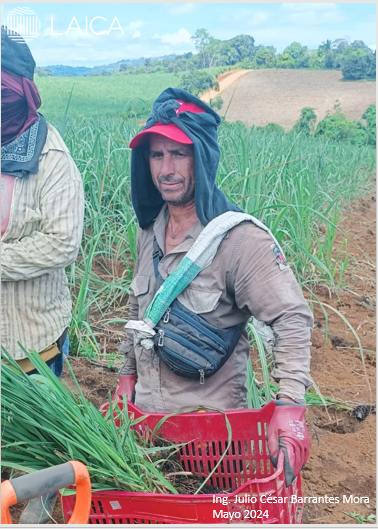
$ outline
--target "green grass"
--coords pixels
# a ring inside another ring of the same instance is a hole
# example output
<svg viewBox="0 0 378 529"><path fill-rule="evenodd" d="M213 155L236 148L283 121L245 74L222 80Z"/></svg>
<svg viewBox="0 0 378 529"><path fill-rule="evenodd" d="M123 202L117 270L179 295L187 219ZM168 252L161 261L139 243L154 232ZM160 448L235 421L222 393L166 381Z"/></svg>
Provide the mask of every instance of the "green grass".
<svg viewBox="0 0 378 529"><path fill-rule="evenodd" d="M355 520L359 524L376 524L376 514L364 515L354 512L350 513L345 512L343 513Z"/></svg>
<svg viewBox="0 0 378 529"><path fill-rule="evenodd" d="M118 117L122 114L126 114L134 109L137 113L148 114L154 100L159 93L169 86L177 86L180 76L175 74L157 73L152 76L148 74L132 75L126 75L75 77L36 77L35 81L41 94L42 105L40 112L55 125L59 126L71 91L73 86L72 99L70 105L69 113L71 118L83 118L100 117L105 118Z"/></svg>
<svg viewBox="0 0 378 529"><path fill-rule="evenodd" d="M357 524L376 524L376 506L374 503L374 506L366 505L364 506L373 511L372 513L365 515L367 514L360 514L356 512L344 512L344 514L348 516L357 522Z"/></svg>
<svg viewBox="0 0 378 529"><path fill-rule="evenodd" d="M42 106L40 111L51 122L59 128L72 90L72 95L69 107L70 118L120 118L129 117L134 114L138 116L148 116L153 102L157 95L165 89L172 86L180 87L182 72L177 74L172 73L136 74L121 73L110 76L64 77L42 77L36 76L35 81L41 94ZM234 67L218 67L209 68L209 73L215 77Z"/></svg>

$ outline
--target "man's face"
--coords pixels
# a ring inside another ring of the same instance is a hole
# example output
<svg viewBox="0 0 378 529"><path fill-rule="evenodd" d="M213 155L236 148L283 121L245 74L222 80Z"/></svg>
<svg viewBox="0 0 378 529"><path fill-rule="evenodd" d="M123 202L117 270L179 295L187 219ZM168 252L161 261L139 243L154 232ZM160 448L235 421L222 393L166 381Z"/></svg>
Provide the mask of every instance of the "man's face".
<svg viewBox="0 0 378 529"><path fill-rule="evenodd" d="M169 205L178 206L186 205L194 200L195 179L194 168L194 149L192 145L181 144L157 134L150 134L149 159L150 170L154 184L161 194L163 198Z"/></svg>

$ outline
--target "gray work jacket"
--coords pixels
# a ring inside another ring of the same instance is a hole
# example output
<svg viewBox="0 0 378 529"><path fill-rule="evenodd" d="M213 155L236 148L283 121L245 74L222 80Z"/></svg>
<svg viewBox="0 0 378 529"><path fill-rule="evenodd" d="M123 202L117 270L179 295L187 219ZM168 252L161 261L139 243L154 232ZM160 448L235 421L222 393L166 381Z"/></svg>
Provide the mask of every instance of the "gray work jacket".
<svg viewBox="0 0 378 529"><path fill-rule="evenodd" d="M277 257L277 248L268 233L247 220L230 230L221 244L211 265L203 270L177 298L186 307L219 328L227 328L241 323L252 315L272 327L275 337L273 378L279 382L280 393L304 404L304 393L312 384L309 374L310 364L310 337L313 325L313 316L290 267ZM224 409L243 408L247 406L247 394L246 381L250 347L245 331L231 356L218 372L206 379L204 384L178 376L171 372L154 351L149 351L139 346L135 347L130 335L120 348L125 354L125 363L121 374L138 374L135 404L144 410L152 412L172 412L202 405ZM154 235L160 247L164 249L165 230L169 217L168 208L164 206L153 224L146 230L138 229L137 242L137 259L130 291L128 320L143 319L144 314L155 293L156 281L152 257ZM172 273L203 229L203 225L198 220L185 236L181 244L162 258L159 264L159 273L164 280Z"/></svg>

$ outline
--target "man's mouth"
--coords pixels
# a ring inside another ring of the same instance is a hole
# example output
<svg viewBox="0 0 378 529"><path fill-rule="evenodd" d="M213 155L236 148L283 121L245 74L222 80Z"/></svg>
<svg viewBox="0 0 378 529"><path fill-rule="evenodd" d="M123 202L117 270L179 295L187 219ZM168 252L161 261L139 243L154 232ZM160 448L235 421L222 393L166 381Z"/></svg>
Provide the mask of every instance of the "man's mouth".
<svg viewBox="0 0 378 529"><path fill-rule="evenodd" d="M163 188L167 189L171 189L176 187L182 184L182 182L161 182L160 185Z"/></svg>

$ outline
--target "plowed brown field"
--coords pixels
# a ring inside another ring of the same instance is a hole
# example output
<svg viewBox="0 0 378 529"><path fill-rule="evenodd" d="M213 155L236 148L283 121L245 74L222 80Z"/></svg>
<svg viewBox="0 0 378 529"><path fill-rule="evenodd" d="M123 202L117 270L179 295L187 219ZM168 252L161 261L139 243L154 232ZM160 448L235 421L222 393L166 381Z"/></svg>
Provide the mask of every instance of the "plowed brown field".
<svg viewBox="0 0 378 529"><path fill-rule="evenodd" d="M340 71L322 71L300 70L268 69L266 70L252 70L239 78L222 92L221 96L224 102L220 115L226 115L227 121L235 121L239 120L250 126L254 125L263 126L269 123L277 123L289 131L298 119L302 108L307 107L313 107L319 121L323 119L327 112L333 112L334 105L339 101L343 113L351 120L360 120L364 112L370 104L375 104L376 98L376 81L341 81L342 75Z"/></svg>

